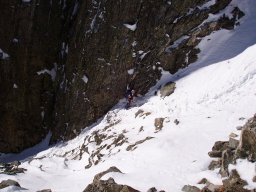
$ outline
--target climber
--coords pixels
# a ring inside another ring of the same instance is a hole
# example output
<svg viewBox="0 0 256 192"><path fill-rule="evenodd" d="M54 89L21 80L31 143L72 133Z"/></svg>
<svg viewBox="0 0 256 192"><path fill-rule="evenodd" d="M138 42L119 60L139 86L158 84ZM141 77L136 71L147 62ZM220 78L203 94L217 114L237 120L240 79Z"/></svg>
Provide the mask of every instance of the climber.
<svg viewBox="0 0 256 192"><path fill-rule="evenodd" d="M131 102L133 101L135 94L135 90L132 89L132 90L128 88L125 95L127 100L126 108L129 108L131 106Z"/></svg>

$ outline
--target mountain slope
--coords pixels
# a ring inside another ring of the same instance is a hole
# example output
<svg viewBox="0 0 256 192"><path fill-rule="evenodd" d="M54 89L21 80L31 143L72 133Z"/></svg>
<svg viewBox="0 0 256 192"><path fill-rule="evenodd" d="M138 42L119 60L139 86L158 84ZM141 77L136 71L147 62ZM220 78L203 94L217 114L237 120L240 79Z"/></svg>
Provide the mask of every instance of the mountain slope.
<svg viewBox="0 0 256 192"><path fill-rule="evenodd" d="M204 177L217 184L221 181L218 175L214 172L207 170L210 159L207 154L216 140L226 140L231 131L240 134L235 128L243 123L256 112L256 61L255 57L256 45L256 38L252 35L255 31L256 3L252 0L247 0L246 2L232 1L233 5L237 5L247 14L240 22L240 26L236 27L233 31L221 30L203 39L199 46L202 51L197 62L185 69L178 71L175 75L171 75L167 72L162 71L162 77L156 86L144 97L138 97L130 110L123 109L126 101L122 100L102 119L71 141L54 146L24 161L21 166L28 169L26 173L15 176L0 175L0 180L11 178L16 180L24 187L34 191L45 188L50 188L54 191L81 191L90 183L96 174L113 166L117 167L125 174L117 173L111 173L104 176L104 180L112 176L117 183L127 184L143 192L153 186L159 189L178 192L186 184L195 184ZM164 98L154 94L158 87L169 81L176 81L176 90L172 95ZM163 118L163 127L154 125L156 118ZM19 157L14 157L6 156L6 159ZM179 124L173 123L177 119ZM252 183L250 187L256 188ZM5 155L0 157L5 160ZM242 116L245 120L239 120Z"/></svg>

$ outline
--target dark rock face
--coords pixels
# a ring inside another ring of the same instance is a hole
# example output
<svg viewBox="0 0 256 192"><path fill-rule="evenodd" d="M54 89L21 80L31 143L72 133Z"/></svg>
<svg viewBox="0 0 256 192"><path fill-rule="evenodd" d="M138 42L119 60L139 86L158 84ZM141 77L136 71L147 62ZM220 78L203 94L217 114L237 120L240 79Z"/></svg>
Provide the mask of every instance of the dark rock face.
<svg viewBox="0 0 256 192"><path fill-rule="evenodd" d="M207 0L163 1L144 0L140 1L135 0L115 1L97 0L93 1L69 0L46 0L42 1L32 0L28 3L21 1L7 0L0 0L0 47L2 51L0 57L0 152L17 152L37 143L44 138L50 129L53 133L52 141L73 138L85 127L94 122L111 108L124 94L127 85L135 89L137 93L143 94L159 79L162 69L168 70L173 73L197 59L198 50L194 48L200 41L201 37L221 28L232 28L236 23L236 18L243 16L242 12L237 8L233 10L234 19L224 17L218 21L198 26L207 18L209 13L216 13L227 6L231 0L216 1L216 4L207 9L200 9L196 6L203 5ZM185 35L186 39L177 45L176 41ZM127 26L137 26L131 30Z"/></svg>
<svg viewBox="0 0 256 192"><path fill-rule="evenodd" d="M54 98L54 64L57 60L59 43L59 37L61 33L62 12L61 7L58 2L53 1L51 6L48 0L39 2L34 0L29 3L24 3L20 1L9 0L11 1L0 0L0 9L1 13L0 24L0 48L10 56L6 59L0 59L0 152L17 152L23 149L31 146L37 143L43 138L49 130L49 126L52 119L53 104ZM37 74L43 69L48 69L48 71L40 75ZM48 74L52 69L52 77Z"/></svg>

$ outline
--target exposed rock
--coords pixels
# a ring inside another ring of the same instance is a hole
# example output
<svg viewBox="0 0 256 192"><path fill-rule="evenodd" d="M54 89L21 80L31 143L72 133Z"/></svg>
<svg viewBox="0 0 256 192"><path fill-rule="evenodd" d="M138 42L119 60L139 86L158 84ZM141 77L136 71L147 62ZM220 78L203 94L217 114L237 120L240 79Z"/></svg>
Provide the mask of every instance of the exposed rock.
<svg viewBox="0 0 256 192"><path fill-rule="evenodd" d="M222 156L222 151L211 151L207 154L211 157L214 158L218 158Z"/></svg>
<svg viewBox="0 0 256 192"><path fill-rule="evenodd" d="M97 174L97 175L94 176L93 182L96 182L100 180L101 178L102 177L106 174L111 172L115 172L122 173L117 167L113 166L114 167L111 167L107 170Z"/></svg>
<svg viewBox="0 0 256 192"><path fill-rule="evenodd" d="M23 173L27 170L23 168L21 168L17 167L21 164L19 161L13 161L15 162L7 163L0 163L0 173L10 175L14 175L19 173Z"/></svg>
<svg viewBox="0 0 256 192"><path fill-rule="evenodd" d="M180 122L178 119L175 119L174 122L177 126Z"/></svg>
<svg viewBox="0 0 256 192"><path fill-rule="evenodd" d="M151 112L144 112L143 110L139 109L135 114L135 119L137 116L142 117L144 116L145 119L145 116L147 116L151 114Z"/></svg>
<svg viewBox="0 0 256 192"><path fill-rule="evenodd" d="M243 129L241 135L239 145L236 152L236 156L242 158L249 158L247 159L254 162L255 160L256 162L256 132L253 131L248 128L244 128L246 129Z"/></svg>
<svg viewBox="0 0 256 192"><path fill-rule="evenodd" d="M223 151L228 148L228 142L226 141L218 141L216 142L215 142L214 146L212 148L213 151Z"/></svg>
<svg viewBox="0 0 256 192"><path fill-rule="evenodd" d="M157 192L157 189L155 187L153 187L151 188L146 192Z"/></svg>
<svg viewBox="0 0 256 192"><path fill-rule="evenodd" d="M254 182L256 182L256 176L254 176L252 180Z"/></svg>
<svg viewBox="0 0 256 192"><path fill-rule="evenodd" d="M243 188L243 187L248 184L247 183L247 182L241 179L237 171L236 170L232 170L230 174L230 177L227 179L223 180L224 191L227 192L248 192L250 191Z"/></svg>
<svg viewBox="0 0 256 192"><path fill-rule="evenodd" d="M208 167L209 170L213 170L217 168L220 168L221 166L221 160L216 160L218 161L214 160L212 161L211 162Z"/></svg>
<svg viewBox="0 0 256 192"><path fill-rule="evenodd" d="M228 168L229 164L233 163L232 164L235 162L234 152L229 149L227 149L223 151L221 161L221 166L220 173L222 177L226 177L229 176Z"/></svg>
<svg viewBox="0 0 256 192"><path fill-rule="evenodd" d="M112 172L116 172L123 173L116 167L110 167L109 169L98 174L94 177L93 182L92 184L89 184L83 192L120 192L138 192L138 191L126 185L120 185L115 182L113 178L109 178L108 180L104 181L105 180L100 180L102 176L103 176L108 173Z"/></svg>
<svg viewBox="0 0 256 192"><path fill-rule="evenodd" d="M160 90L160 93L161 97L165 97L171 95L174 91L176 87L176 84L173 82L169 82L163 86Z"/></svg>
<svg viewBox="0 0 256 192"><path fill-rule="evenodd" d="M132 151L136 149L137 147L137 145L141 144L148 140L155 138L153 137L148 137L150 136L146 137L145 139L141 140L138 141L133 144L129 145L126 149L128 151Z"/></svg>
<svg viewBox="0 0 256 192"><path fill-rule="evenodd" d="M135 114L135 118L139 115L143 113L144 111L141 109L139 109Z"/></svg>
<svg viewBox="0 0 256 192"><path fill-rule="evenodd" d="M183 192L200 192L200 189L194 186L189 185L185 185L182 189Z"/></svg>
<svg viewBox="0 0 256 192"><path fill-rule="evenodd" d="M205 178L200 181L199 184L203 184L207 185L200 192L255 192L255 189L251 190L244 189L244 186L247 185L247 182L241 179L237 171L233 169L230 174L228 168L230 164L235 164L237 159L242 158L246 158L250 161L255 162L256 160L255 155L256 157L256 113L253 118L249 119L244 126L240 127L242 128L241 136L239 141L235 139L237 135L232 133L229 138L229 142L221 141L217 141L214 145L211 152L209 152L209 156L220 158L217 160L212 161L208 167L208 169L212 170L220 167L220 172L221 176L226 178L221 182L224 182L222 186L215 185L211 183ZM221 151L222 153L221 157L218 156ZM255 176L252 181L254 182L256 181Z"/></svg>
<svg viewBox="0 0 256 192"><path fill-rule="evenodd" d="M238 135L232 132L229 136L229 138L233 138L238 137Z"/></svg>
<svg viewBox="0 0 256 192"><path fill-rule="evenodd" d="M41 190L36 192L52 192L52 190L50 189L45 189Z"/></svg>
<svg viewBox="0 0 256 192"><path fill-rule="evenodd" d="M236 139L232 137L230 137L229 140L229 147L232 149L236 149L237 148L239 144L239 140Z"/></svg>
<svg viewBox="0 0 256 192"><path fill-rule="evenodd" d="M163 123L165 118L156 118L154 123L155 129L156 131L160 131L163 127Z"/></svg>
<svg viewBox="0 0 256 192"><path fill-rule="evenodd" d="M5 180L1 181L0 185L0 189L1 189L11 186L15 186L20 187L20 184L16 181L9 179L7 180Z"/></svg>
<svg viewBox="0 0 256 192"><path fill-rule="evenodd" d="M140 191L136 190L129 186L125 185L121 185L116 183L113 178L109 178L108 180L104 181L105 180L100 180L96 182L92 182L94 183L88 185L83 192L138 192Z"/></svg>

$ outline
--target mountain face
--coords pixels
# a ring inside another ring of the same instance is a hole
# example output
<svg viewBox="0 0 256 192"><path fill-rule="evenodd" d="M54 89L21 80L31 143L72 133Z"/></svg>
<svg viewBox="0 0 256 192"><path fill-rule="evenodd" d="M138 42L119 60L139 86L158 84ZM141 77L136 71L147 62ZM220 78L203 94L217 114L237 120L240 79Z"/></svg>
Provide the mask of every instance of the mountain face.
<svg viewBox="0 0 256 192"><path fill-rule="evenodd" d="M41 141L50 130L53 134L52 141L65 140L75 137L83 128L93 123L104 114L123 97L127 86L134 88L138 94L144 94L160 77L162 69L174 73L197 59L197 54L200 50L196 48L201 38L221 28L232 29L237 24L236 20L244 15L236 6L231 12L232 17L222 16L216 20L208 19L209 14L219 14L232 0L210 1L205 0L163 1L143 0L139 1L133 0L108 1L104 0L43 0L20 1L8 0L0 0L0 121L0 152L18 152Z"/></svg>

